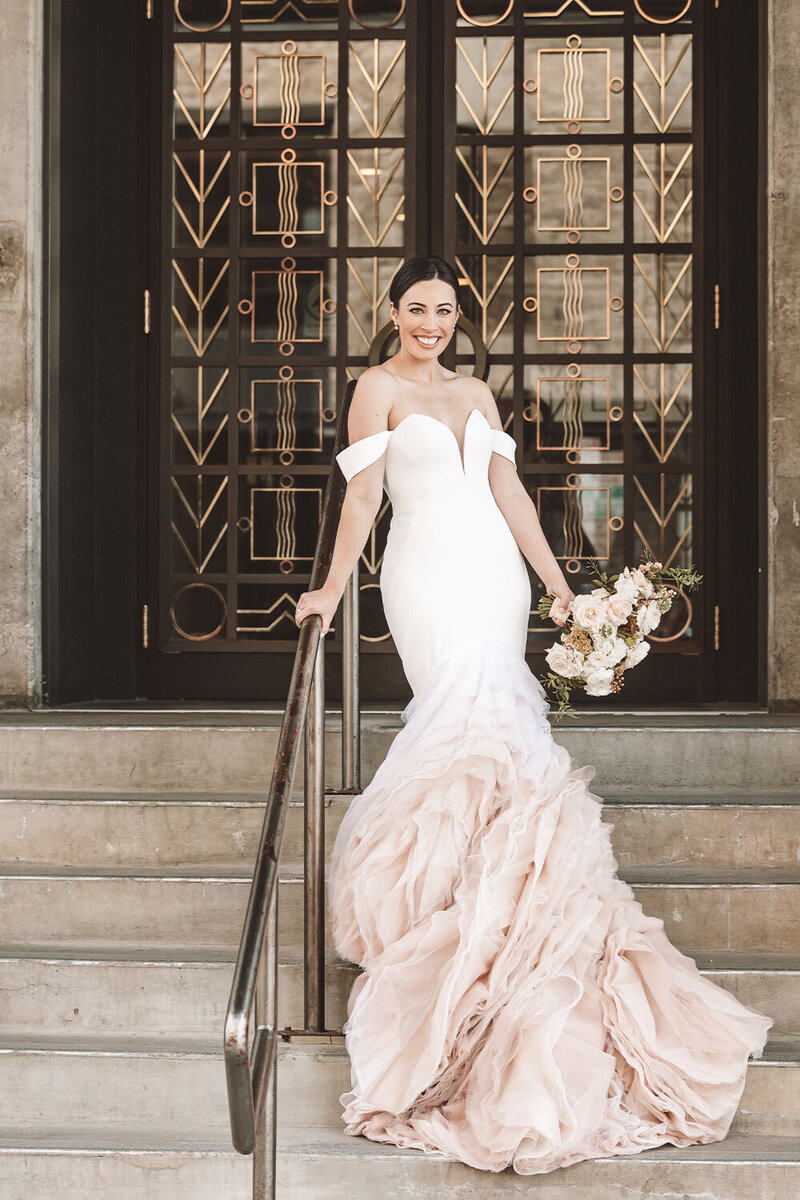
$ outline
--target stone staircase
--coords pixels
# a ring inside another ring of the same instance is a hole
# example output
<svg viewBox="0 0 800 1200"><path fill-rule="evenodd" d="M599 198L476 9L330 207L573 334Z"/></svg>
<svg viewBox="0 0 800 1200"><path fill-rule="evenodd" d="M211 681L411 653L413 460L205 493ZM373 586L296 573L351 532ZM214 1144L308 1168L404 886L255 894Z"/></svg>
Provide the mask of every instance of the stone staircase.
<svg viewBox="0 0 800 1200"><path fill-rule="evenodd" d="M251 1164L231 1149L222 1054L223 1020L281 714L20 714L0 717L0 1192L6 1200L168 1200L250 1200ZM662 917L673 942L696 957L703 971L776 1021L764 1060L751 1064L743 1100L729 1136L722 1143L586 1163L535 1178L486 1173L342 1134L338 1096L350 1086L347 1059L342 1044L283 1043L279 1058L279 1197L321 1200L508 1196L537 1192L540 1200L657 1197L789 1200L800 1192L800 723L796 717L678 715L591 717L555 730L578 764L593 763L622 876L630 881L647 912ZM280 888L280 1024L302 1024L302 812L299 792L285 835ZM363 773L369 779L399 727L398 713L375 713L363 716ZM328 1025L339 1027L356 969L329 956L327 972ZM332 787L339 778L339 738L335 714L329 721L327 773ZM327 812L328 847L349 799L331 794Z"/></svg>

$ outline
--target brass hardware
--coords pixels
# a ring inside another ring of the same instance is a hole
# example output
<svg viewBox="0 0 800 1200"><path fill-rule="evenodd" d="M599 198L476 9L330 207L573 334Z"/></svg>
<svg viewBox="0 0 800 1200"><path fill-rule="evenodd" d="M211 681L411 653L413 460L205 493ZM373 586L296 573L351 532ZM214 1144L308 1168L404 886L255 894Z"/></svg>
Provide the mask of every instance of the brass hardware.
<svg viewBox="0 0 800 1200"><path fill-rule="evenodd" d="M714 288L714 326L717 331L720 327L720 285L717 283Z"/></svg>
<svg viewBox="0 0 800 1200"><path fill-rule="evenodd" d="M144 294L144 308L143 327L145 335L150 333L151 319L151 314L150 293L149 289L145 289Z"/></svg>
<svg viewBox="0 0 800 1200"><path fill-rule="evenodd" d="M714 647L715 651L718 651L720 647L719 638L719 606L715 604L714 609Z"/></svg>
<svg viewBox="0 0 800 1200"><path fill-rule="evenodd" d="M142 611L142 642L143 648L147 649L149 646L149 608L147 604L144 604Z"/></svg>
<svg viewBox="0 0 800 1200"><path fill-rule="evenodd" d="M153 16L153 0L146 0L146 19L151 20Z"/></svg>

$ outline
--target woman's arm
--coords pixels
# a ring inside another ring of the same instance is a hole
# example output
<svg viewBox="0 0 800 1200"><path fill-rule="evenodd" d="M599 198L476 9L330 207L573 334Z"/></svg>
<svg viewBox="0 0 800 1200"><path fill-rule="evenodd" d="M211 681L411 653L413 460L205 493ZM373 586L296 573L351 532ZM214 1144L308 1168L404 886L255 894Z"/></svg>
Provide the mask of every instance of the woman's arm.
<svg viewBox="0 0 800 1200"><path fill-rule="evenodd" d="M365 545L382 500L385 452L378 459L352 476L347 485L327 578L322 588L302 593L297 604L295 618L298 627L311 613L318 612L323 620L321 632L323 636L327 633L348 581ZM387 430L391 402L381 376L373 374L373 368L368 368L358 379L348 414L348 435L350 444L376 433Z"/></svg>
<svg viewBox="0 0 800 1200"><path fill-rule="evenodd" d="M548 593L556 597L565 611L574 595L549 545L542 529L535 504L526 489L513 463L500 454L492 454L489 469L489 481L494 497L508 524L521 551L543 583ZM485 406L485 414L491 427L502 430L502 423L492 391L487 384L482 383L481 398ZM554 605L551 615L558 626L566 623L555 616L558 610Z"/></svg>

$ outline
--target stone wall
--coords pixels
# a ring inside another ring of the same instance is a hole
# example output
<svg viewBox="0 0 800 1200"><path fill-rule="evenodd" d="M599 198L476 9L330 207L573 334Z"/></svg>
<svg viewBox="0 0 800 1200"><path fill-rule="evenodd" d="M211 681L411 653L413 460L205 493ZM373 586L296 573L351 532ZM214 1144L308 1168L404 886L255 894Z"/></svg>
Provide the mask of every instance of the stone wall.
<svg viewBox="0 0 800 1200"><path fill-rule="evenodd" d="M39 692L41 633L39 559L41 532L39 513L40 477L41 345L42 118L43 6L30 0L0 0L0 259L0 547L0 706L35 703Z"/></svg>
<svg viewBox="0 0 800 1200"><path fill-rule="evenodd" d="M769 606L767 637L768 695L771 709L800 710L800 638L795 607L800 589L800 143L797 132L800 127L800 76L796 67L800 50L800 7L795 0L769 0L766 57L768 77L767 151L767 362L767 559Z"/></svg>

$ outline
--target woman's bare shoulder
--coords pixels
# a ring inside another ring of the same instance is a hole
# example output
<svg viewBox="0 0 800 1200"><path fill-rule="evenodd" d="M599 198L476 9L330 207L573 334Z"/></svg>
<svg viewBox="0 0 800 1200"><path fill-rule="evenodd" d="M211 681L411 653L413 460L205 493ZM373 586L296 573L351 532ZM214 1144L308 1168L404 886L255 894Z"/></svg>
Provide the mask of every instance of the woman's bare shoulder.
<svg viewBox="0 0 800 1200"><path fill-rule="evenodd" d="M350 442L377 432L388 430L388 420L394 400L391 376L378 366L368 367L358 376L348 412L348 435Z"/></svg>

